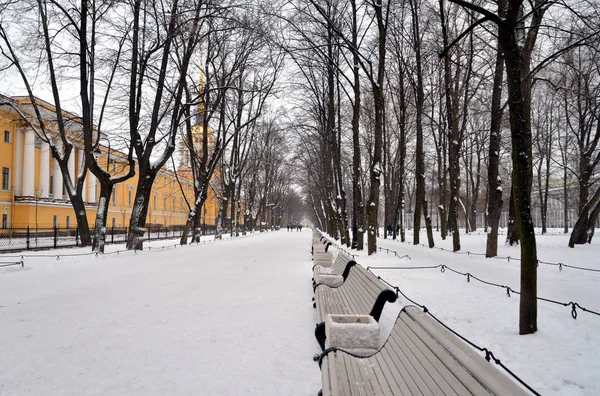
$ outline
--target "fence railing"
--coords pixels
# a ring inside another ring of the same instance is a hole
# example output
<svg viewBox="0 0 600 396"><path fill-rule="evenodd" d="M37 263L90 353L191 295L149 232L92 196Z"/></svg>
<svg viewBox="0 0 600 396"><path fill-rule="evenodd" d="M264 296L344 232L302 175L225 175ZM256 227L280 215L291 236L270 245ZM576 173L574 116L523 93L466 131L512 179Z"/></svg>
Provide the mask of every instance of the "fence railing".
<svg viewBox="0 0 600 396"><path fill-rule="evenodd" d="M11 252L27 250L39 250L70 247L77 247L81 245L80 234L78 228L37 228L27 227L25 228L4 228L0 229L0 252ZM182 234L184 226L148 225L144 237L144 241L149 241L180 238ZM112 227L106 229L106 244L122 243L126 241L128 230L126 227ZM206 225L198 228L196 235L211 235L215 234L215 225ZM191 239L191 232L189 236Z"/></svg>

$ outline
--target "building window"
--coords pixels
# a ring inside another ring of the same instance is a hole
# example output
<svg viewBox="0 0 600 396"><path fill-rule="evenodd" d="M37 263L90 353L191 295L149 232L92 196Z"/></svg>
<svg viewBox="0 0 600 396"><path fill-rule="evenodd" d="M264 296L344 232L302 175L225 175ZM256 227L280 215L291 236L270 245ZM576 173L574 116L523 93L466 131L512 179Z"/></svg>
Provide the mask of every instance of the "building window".
<svg viewBox="0 0 600 396"><path fill-rule="evenodd" d="M128 191L128 205L131 206L132 202L132 191L130 188Z"/></svg>
<svg viewBox="0 0 600 396"><path fill-rule="evenodd" d="M3 215L2 213L2 228L4 229L8 228L8 214L4 213Z"/></svg>
<svg viewBox="0 0 600 396"><path fill-rule="evenodd" d="M166 177L162 180L164 180L163 186L165 186L166 188L167 184L167 178Z"/></svg>
<svg viewBox="0 0 600 396"><path fill-rule="evenodd" d="M172 199L172 210L174 211L176 208L176 199L174 196Z"/></svg>
<svg viewBox="0 0 600 396"><path fill-rule="evenodd" d="M54 176L52 175L50 175L49 194L52 195L54 194L54 185L53 180Z"/></svg>
<svg viewBox="0 0 600 396"><path fill-rule="evenodd" d="M11 142L10 137L11 139L11 132L9 130L5 130L4 133L4 142L9 143Z"/></svg>
<svg viewBox="0 0 600 396"><path fill-rule="evenodd" d="M112 203L115 204L117 203L116 185L114 188L113 186L112 197Z"/></svg>
<svg viewBox="0 0 600 396"><path fill-rule="evenodd" d="M153 200L153 208L156 209L157 205L157 197L156 193L154 193Z"/></svg>
<svg viewBox="0 0 600 396"><path fill-rule="evenodd" d="M8 190L10 187L10 169L7 167L2 167L2 189L4 190Z"/></svg>
<svg viewBox="0 0 600 396"><path fill-rule="evenodd" d="M163 208L166 209L167 209L167 195L165 194L163 198Z"/></svg>
<svg viewBox="0 0 600 396"><path fill-rule="evenodd" d="M116 226L116 219L114 216L112 219L112 228L115 228Z"/></svg>
<svg viewBox="0 0 600 396"><path fill-rule="evenodd" d="M53 215L53 227L56 228L58 227L58 217L57 215Z"/></svg>
<svg viewBox="0 0 600 396"><path fill-rule="evenodd" d="M70 228L70 216L66 216L66 227L67 229Z"/></svg>

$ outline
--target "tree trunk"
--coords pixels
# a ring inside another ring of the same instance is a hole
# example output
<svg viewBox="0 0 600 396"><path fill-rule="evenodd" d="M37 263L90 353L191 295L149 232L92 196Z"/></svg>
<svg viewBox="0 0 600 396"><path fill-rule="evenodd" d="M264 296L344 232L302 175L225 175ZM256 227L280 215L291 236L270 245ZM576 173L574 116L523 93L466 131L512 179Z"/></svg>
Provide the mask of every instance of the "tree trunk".
<svg viewBox="0 0 600 396"><path fill-rule="evenodd" d="M415 52L416 70L417 83L416 90L416 151L415 155L416 165L415 173L416 183L415 202L414 221L413 244L420 244L420 234L422 210L426 208L422 205L426 201L425 192L425 174L423 142L423 137L422 116L424 109L424 95L422 75L421 41L419 25L419 19L417 6L415 1L410 0L413 29L413 35Z"/></svg>
<svg viewBox="0 0 600 396"><path fill-rule="evenodd" d="M489 228L487 235L486 253L486 257L493 257L497 256L498 244L498 231L503 202L502 180L499 175L499 156L501 140L502 106L501 108L502 92L502 87L504 71L504 55L500 43L498 43L492 95L489 153L488 174L488 188L487 221Z"/></svg>
<svg viewBox="0 0 600 396"><path fill-rule="evenodd" d="M380 87L374 87L373 92L375 100L375 119L374 144L372 162L370 169L370 179L371 183L367 211L368 233L368 255L375 253L377 249L378 215L380 189L382 136L383 118L383 113L382 109L384 105L383 94Z"/></svg>
<svg viewBox="0 0 600 396"><path fill-rule="evenodd" d="M592 215L595 211L597 217L598 204L600 200L600 188L598 188L592 198L581 208L581 212L572 230L569 241L568 246L572 248L577 244L583 244L588 243L588 239L591 240L588 236L589 226L591 223L592 229L594 228L596 219L592 219L590 215L590 211L593 207Z"/></svg>
<svg viewBox="0 0 600 396"><path fill-rule="evenodd" d="M425 217L425 222L429 248L433 248L435 246L433 234L432 223L430 215L429 216L427 206L428 204L426 199L423 203L423 213Z"/></svg>
<svg viewBox="0 0 600 396"><path fill-rule="evenodd" d="M516 219L516 211L514 199L514 170L512 174L511 186L511 190L509 198L509 212L507 228L507 237L506 241L510 247L519 244L520 240L519 235Z"/></svg>
<svg viewBox="0 0 600 396"><path fill-rule="evenodd" d="M440 221L440 230L441 238L445 241L448 234L448 225L447 220L448 216L447 211L448 202L447 195L447 185L448 181L447 174L447 136L444 125L446 124L443 115L443 101L440 97L438 111L439 123L441 131L438 135L439 137L439 147L437 148L438 156L438 181L439 197L438 214Z"/></svg>
<svg viewBox="0 0 600 396"><path fill-rule="evenodd" d="M139 176L129 226L129 232L127 236L126 247L129 250L143 250L143 239L147 217L148 209L150 202L150 195L152 190L152 186L156 176L156 171L139 169Z"/></svg>
<svg viewBox="0 0 600 396"><path fill-rule="evenodd" d="M359 54L353 50L353 87L354 101L352 105L352 144L353 148L352 167L353 207L353 239L352 246L358 250L363 250L364 244L364 205L361 188L361 166L360 143L360 120L361 102L360 79ZM350 1L352 9L352 43L355 48L358 48L357 6L355 0Z"/></svg>
<svg viewBox="0 0 600 396"><path fill-rule="evenodd" d="M198 219L200 215L200 211L205 202L207 198L208 181L204 180L199 191L195 191L196 198L193 206L190 210L180 239L180 245L186 245L187 243L190 230L192 230L192 242L195 238L196 229L198 226Z"/></svg>
<svg viewBox="0 0 600 396"><path fill-rule="evenodd" d="M450 202L448 216L448 226L449 230L452 234L453 246L453 251L460 251L460 237L458 223L459 208L460 174L459 156L460 152L460 141L458 124L458 120L455 114L455 105L452 100L452 80L450 60L450 55L446 54L443 59L444 65L444 88L445 94L446 110L448 121L448 149L450 196ZM443 41L444 48L448 47L448 37L447 33L446 22L442 0L440 0L440 10Z"/></svg>
<svg viewBox="0 0 600 396"><path fill-rule="evenodd" d="M80 246L83 247L90 246L92 243L85 205L81 193L70 197L71 204L74 210L77 223L77 226L79 230Z"/></svg>
<svg viewBox="0 0 600 396"><path fill-rule="evenodd" d="M368 208L367 206L368 226L368 255L376 253L377 249L378 215L380 188L380 179L382 171L382 140L384 125L384 109L385 105L384 96L384 86L387 30L387 12L384 19L382 2L377 2L373 4L373 11L376 17L378 32L378 55L377 76L376 81L372 81L372 89L374 101L375 113L374 143L372 161L370 169L370 183L371 181ZM389 12L390 4L389 3L387 11Z"/></svg>
<svg viewBox="0 0 600 396"><path fill-rule="evenodd" d="M568 218L569 209L568 188L568 169L565 165L563 168L563 194L564 204L563 208L564 222L564 234L568 233L569 229Z"/></svg>
<svg viewBox="0 0 600 396"><path fill-rule="evenodd" d="M588 220L587 229L587 243L591 243L592 240L594 235L598 216L600 213L600 202L598 202L592 211Z"/></svg>
<svg viewBox="0 0 600 396"><path fill-rule="evenodd" d="M513 194L516 216L516 222L521 242L521 287L519 329L520 334L530 334L537 331L537 254L536 240L531 215L531 189L533 176L532 171L532 148L531 131L529 126L525 100L523 92L529 88L522 85L520 50L515 33L517 29L518 9L521 4L519 0L509 1L508 18L499 25L499 39L505 52L505 65L506 63L512 145L513 179Z"/></svg>
<svg viewBox="0 0 600 396"><path fill-rule="evenodd" d="M222 198L218 198L219 206L218 213L217 215L215 227L215 235L214 239L216 240L218 239L222 239L222 235L223 231L222 224L223 213L226 209L225 204ZM273 225L269 221L269 226ZM267 219L268 221L271 219Z"/></svg>
<svg viewBox="0 0 600 396"><path fill-rule="evenodd" d="M392 223L393 229L393 239L396 240L397 236L399 230L402 243L405 239L404 226L404 195L406 152L406 138L407 132L406 123L407 103L405 89L405 72L403 63L401 59L402 55L400 49L397 56L399 57L398 64L398 98L399 102L397 106L393 105L396 113L399 131L398 152L398 171L397 169L398 180L394 180L393 183L397 183L397 194L395 197L395 206L393 209L393 219ZM392 94L392 104L394 96Z"/></svg>
<svg viewBox="0 0 600 396"><path fill-rule="evenodd" d="M112 184L100 183L100 195L94 229L94 234L92 247L92 251L104 254L106 237L106 227L108 215L108 211L113 188Z"/></svg>

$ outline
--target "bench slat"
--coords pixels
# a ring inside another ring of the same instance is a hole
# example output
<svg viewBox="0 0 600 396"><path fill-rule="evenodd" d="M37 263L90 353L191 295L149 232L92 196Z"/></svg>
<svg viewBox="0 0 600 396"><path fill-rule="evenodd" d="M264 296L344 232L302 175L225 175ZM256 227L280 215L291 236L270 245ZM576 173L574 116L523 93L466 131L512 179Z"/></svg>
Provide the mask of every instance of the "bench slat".
<svg viewBox="0 0 600 396"><path fill-rule="evenodd" d="M378 368L381 369L383 376L382 380L389 385L394 395L395 394L409 395L418 394L416 385L405 370L397 370L397 366L392 360L392 358L387 350L381 350L376 356L375 360L380 362Z"/></svg>
<svg viewBox="0 0 600 396"><path fill-rule="evenodd" d="M395 341L390 339L388 351L392 357L392 359L395 364L398 371L406 372L408 376L415 384L419 390L419 393L426 395L435 394L436 392L439 394L438 386L429 377L425 367L420 362L410 349L406 348L406 345L402 345L403 349ZM409 337L411 336L405 333L404 337Z"/></svg>
<svg viewBox="0 0 600 396"><path fill-rule="evenodd" d="M500 394L526 394L523 389L493 366L482 357L469 347L461 340L419 310L414 307L406 312L441 345L446 351L459 361L464 370L479 382L483 388L493 393Z"/></svg>
<svg viewBox="0 0 600 396"><path fill-rule="evenodd" d="M370 360L364 359L360 360L356 359L359 365L364 368L365 375L366 375L371 385L372 395L380 395L389 396L387 395L393 396L388 386L382 387L379 376L376 375Z"/></svg>
<svg viewBox="0 0 600 396"><path fill-rule="evenodd" d="M411 320L407 320L406 323L422 342L431 352L435 356L430 358L438 364L443 364L458 380L466 388L474 395L484 395L489 394L486 389L471 376L469 372L465 370L463 366L459 364L455 357L451 356L439 343L436 339L432 338L419 324Z"/></svg>
<svg viewBox="0 0 600 396"><path fill-rule="evenodd" d="M408 355L407 360L413 362L414 367L418 368L419 374L427 383L430 390L447 395L468 394L467 390L452 374L452 373L433 359L433 355L424 345L411 328L400 318L390 338L390 342L395 345L398 350L402 350ZM431 379L436 378L435 382Z"/></svg>

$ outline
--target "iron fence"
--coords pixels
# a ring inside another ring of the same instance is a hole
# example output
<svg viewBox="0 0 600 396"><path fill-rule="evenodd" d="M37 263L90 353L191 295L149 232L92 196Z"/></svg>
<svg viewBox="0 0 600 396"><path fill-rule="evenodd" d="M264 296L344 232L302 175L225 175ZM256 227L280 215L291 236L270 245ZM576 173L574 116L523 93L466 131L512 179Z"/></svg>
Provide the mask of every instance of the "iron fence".
<svg viewBox="0 0 600 396"><path fill-rule="evenodd" d="M0 228L0 253L5 252L14 252L28 250L40 250L62 248L77 247L81 245L80 233L78 228L65 228L53 227L35 228L31 227L17 228ZM175 226L153 225L148 225L144 234L144 241L150 241L180 238L183 232L184 225ZM123 243L126 241L128 230L126 227L112 227L106 229L106 244ZM198 228L195 235L214 235L216 230L214 225L206 225Z"/></svg>

